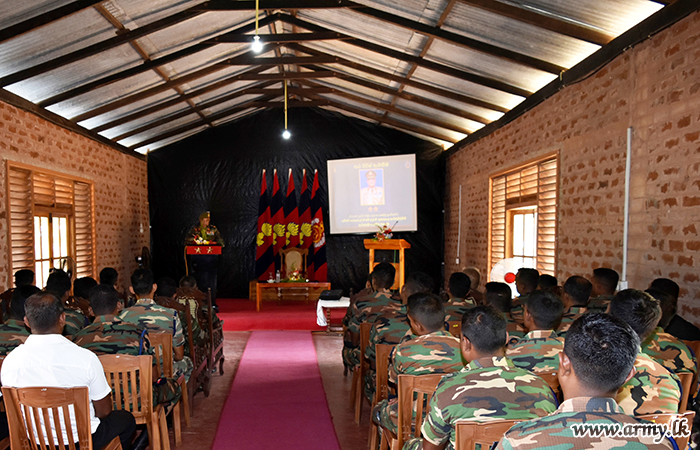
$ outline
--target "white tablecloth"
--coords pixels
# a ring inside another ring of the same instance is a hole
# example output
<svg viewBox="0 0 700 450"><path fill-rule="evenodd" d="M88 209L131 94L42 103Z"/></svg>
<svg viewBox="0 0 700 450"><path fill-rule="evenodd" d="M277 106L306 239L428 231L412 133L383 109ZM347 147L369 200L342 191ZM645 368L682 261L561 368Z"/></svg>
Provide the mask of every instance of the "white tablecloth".
<svg viewBox="0 0 700 450"><path fill-rule="evenodd" d="M338 300L318 300L317 305L317 324L324 327L327 326L327 322L326 317L324 313L323 308L346 308L350 305L350 301L349 297L342 297Z"/></svg>

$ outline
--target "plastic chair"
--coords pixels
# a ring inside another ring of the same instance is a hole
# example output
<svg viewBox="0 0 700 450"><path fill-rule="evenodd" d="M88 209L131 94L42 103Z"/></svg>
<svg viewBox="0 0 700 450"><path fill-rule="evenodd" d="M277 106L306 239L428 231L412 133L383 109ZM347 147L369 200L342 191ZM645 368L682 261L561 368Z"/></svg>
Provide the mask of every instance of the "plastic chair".
<svg viewBox="0 0 700 450"><path fill-rule="evenodd" d="M112 389L113 406L115 410L126 410L132 413L137 424L146 424L149 434L150 446L152 450L170 450L170 445L165 415L163 407L159 405L153 405L152 378L152 370L153 358L149 355L143 355L137 356L116 354L118 355L103 355L99 356L108 382Z"/></svg>
<svg viewBox="0 0 700 450"><path fill-rule="evenodd" d="M155 333L149 335L150 340L158 362L159 374L161 377L174 378L172 335L169 333ZM172 415L175 438L175 446L180 445L182 440L181 425L181 413L184 413L186 426L190 426L190 410L187 383L183 374L176 380L181 389L182 395L179 401L173 406Z"/></svg>
<svg viewBox="0 0 700 450"><path fill-rule="evenodd" d="M669 413L659 414L652 414L636 416L637 418L659 424L664 424L670 426L672 422L679 420L686 421L687 427L688 430L692 430L693 421L695 416L695 411L688 411L678 414ZM679 436L675 436L673 437L677 445L677 448L682 450L688 448L688 444L690 439L690 433L687 437Z"/></svg>
<svg viewBox="0 0 700 450"><path fill-rule="evenodd" d="M365 372L367 367L365 360L365 350L369 343L369 337L372 325L372 323L360 323L360 364L354 367L352 380L351 397L352 407L354 408L355 416L355 423L359 424L362 410L364 393L363 385Z"/></svg>
<svg viewBox="0 0 700 450"><path fill-rule="evenodd" d="M435 391L437 386L444 374L433 374L416 376L401 374L398 378L398 432L395 436L388 429L383 429L380 450L390 448L394 450L400 450L408 439L421 437L421 425L428 408L428 401ZM415 421L413 417L415 403Z"/></svg>
<svg viewBox="0 0 700 450"><path fill-rule="evenodd" d="M514 425L520 421L512 420L498 420L496 421L481 422L465 421L457 421L455 424L455 450L474 450L478 444L481 449L485 449L492 448L493 444L501 440L506 432Z"/></svg>
<svg viewBox="0 0 700 450"><path fill-rule="evenodd" d="M376 386L375 393L372 404L371 411L380 402L388 398L388 372L389 360L391 353L395 346L390 344L376 344ZM370 450L375 450L378 444L379 432L377 425L370 419L369 443Z"/></svg>
<svg viewBox="0 0 700 450"><path fill-rule="evenodd" d="M78 445L81 450L93 450L90 420L90 401L87 387L62 388L52 387L28 387L24 388L2 387L10 433L10 443L12 449L53 450L55 441L59 443L57 447L63 450L76 450L71 421L65 421L61 419L73 415L78 436ZM120 438L116 437L102 449L107 450L121 449ZM55 429L46 425L52 423L64 423L66 428L60 426ZM38 439L30 439L29 436L34 436ZM69 408L75 412L71 414Z"/></svg>

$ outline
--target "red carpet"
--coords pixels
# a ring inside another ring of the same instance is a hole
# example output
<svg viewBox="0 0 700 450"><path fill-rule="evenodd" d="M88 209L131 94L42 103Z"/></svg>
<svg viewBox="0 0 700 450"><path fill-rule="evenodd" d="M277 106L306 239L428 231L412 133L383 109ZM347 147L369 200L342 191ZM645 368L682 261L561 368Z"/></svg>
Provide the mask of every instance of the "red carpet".
<svg viewBox="0 0 700 450"><path fill-rule="evenodd" d="M305 301L283 301L279 303L275 301L267 301L262 303L260 312L256 312L256 302L246 299L218 299L217 303L219 307L219 316L224 322L224 331L284 330L317 331L325 330L325 327L319 327L316 323L316 302L310 300L308 306ZM345 309L332 310L332 321L334 325L339 324L345 314Z"/></svg>
<svg viewBox="0 0 700 450"><path fill-rule="evenodd" d="M335 433L323 388L311 333L288 331L256 331L251 334L222 412L213 446L214 450L282 449L289 450L341 450Z"/></svg>

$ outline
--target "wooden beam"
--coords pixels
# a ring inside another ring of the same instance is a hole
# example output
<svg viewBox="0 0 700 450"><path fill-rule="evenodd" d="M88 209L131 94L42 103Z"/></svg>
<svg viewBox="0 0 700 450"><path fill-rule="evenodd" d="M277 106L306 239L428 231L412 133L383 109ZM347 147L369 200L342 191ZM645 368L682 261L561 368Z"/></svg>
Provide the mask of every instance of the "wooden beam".
<svg viewBox="0 0 700 450"><path fill-rule="evenodd" d="M514 6L499 1L491 0L459 0L463 3L515 20L564 35L602 46L616 37L592 28L565 21L527 9Z"/></svg>
<svg viewBox="0 0 700 450"><path fill-rule="evenodd" d="M347 42L350 44L398 60L412 63L424 68L462 80L481 85L522 97L527 97L533 93L531 91L514 86L504 82L461 70L398 51L367 41L364 41L356 38ZM287 14L280 14L280 20L284 22L304 28L310 31L317 32L330 31L324 28L291 16Z"/></svg>
<svg viewBox="0 0 700 450"><path fill-rule="evenodd" d="M158 67L192 55L210 48L213 45L217 44L211 40L206 41L192 46L154 60L147 61L137 66L102 78L70 90L55 95L37 103L39 105L45 107L67 100L119 81L154 69ZM254 30L255 26L253 22L224 34L223 36L243 34L248 32ZM264 26L277 20L277 16L268 16L259 21L259 26Z"/></svg>
<svg viewBox="0 0 700 450"><path fill-rule="evenodd" d="M40 15L23 21L4 29L0 30L0 43L18 36L53 22L69 16L94 5L102 3L105 0L76 0L66 5L62 6Z"/></svg>
<svg viewBox="0 0 700 450"><path fill-rule="evenodd" d="M116 47L123 44L190 19L199 15L205 12L194 8L190 8L152 23L127 32L106 40L72 52L37 65L8 75L0 78L0 87L4 87L35 76L40 75L54 69Z"/></svg>
<svg viewBox="0 0 700 450"><path fill-rule="evenodd" d="M421 135L452 143L456 142L454 138L443 134L408 124L389 118L383 117L382 115L365 111L359 108L333 101L330 101L329 106L355 114L378 122L382 122L400 129L406 130Z"/></svg>
<svg viewBox="0 0 700 450"><path fill-rule="evenodd" d="M156 120L112 138L115 141L120 141L128 137L141 133L150 129L193 114L191 110L184 110L179 112ZM254 94L254 88L250 88L241 90L213 100L199 104L198 106L200 110L204 110L245 95ZM273 93L264 93L264 97L258 97L255 101L265 101L277 98L280 95ZM121 124L130 122L136 119L132 118L121 123L107 126L102 129L105 130ZM267 85L274 84L273 82L260 83L260 85ZM257 89L261 91L266 89ZM143 117L146 115L142 115L138 117Z"/></svg>
<svg viewBox="0 0 700 450"><path fill-rule="evenodd" d="M138 143L129 147L131 149L139 148L152 143L160 141L167 138L181 134L206 124L202 119L197 122L179 127L162 134ZM234 114L251 108L250 104L260 101L265 101L269 99L259 97L243 104L219 112L208 117L208 121L213 122L223 119Z"/></svg>
<svg viewBox="0 0 700 450"><path fill-rule="evenodd" d="M424 123L434 125L449 130L455 131L467 135L471 133L470 131L457 125L450 124L438 119L415 112L402 109L387 103L383 103L373 100L338 89L334 89L332 95L348 99L352 101L370 106L382 110L406 117L418 120ZM314 83L305 81L304 83L315 87L320 85Z"/></svg>
<svg viewBox="0 0 700 450"><path fill-rule="evenodd" d="M252 65L271 66L293 64L320 64L337 62L340 58L329 55L315 56L299 57L295 56L267 57L255 57L251 55L247 55L243 56L237 57L229 59L227 63L231 65Z"/></svg>
<svg viewBox="0 0 700 450"><path fill-rule="evenodd" d="M323 99L316 100L298 101L292 100L288 100L286 105L290 108L295 107L303 107L326 106L329 104L329 100ZM249 105L252 107L271 108L285 108L285 101L268 101L266 102L260 101L258 102L253 102Z"/></svg>
<svg viewBox="0 0 700 450"><path fill-rule="evenodd" d="M354 11L385 22L420 33L427 36L437 38L451 44L483 53L553 74L558 74L567 68L533 57L529 56L458 34L450 32L386 12L372 8L363 6L354 9Z"/></svg>
<svg viewBox="0 0 700 450"><path fill-rule="evenodd" d="M382 85L372 81L360 78L347 74L337 74L338 78L341 78L346 81L387 94L394 96L434 109L467 119L486 124L491 122L489 120L475 114L464 111L453 106L434 101L414 94L406 93L390 87ZM322 70L315 66L306 67L313 70Z"/></svg>
<svg viewBox="0 0 700 450"><path fill-rule="evenodd" d="M358 70L374 76L386 79L432 93L461 103L468 104L495 111L506 113L509 109L501 106L445 89L437 87L386 72L345 59L340 58L338 64ZM285 47L291 48L304 53L314 55L321 55L325 53L297 44L290 44Z"/></svg>
<svg viewBox="0 0 700 450"><path fill-rule="evenodd" d="M325 94L334 92L336 89L329 87L323 87L318 84L318 87L308 88L304 88L288 87L288 95L304 96L307 94ZM270 88L249 88L244 90L249 94L267 94L280 96L284 95L284 89L278 88L268 89Z"/></svg>
<svg viewBox="0 0 700 450"><path fill-rule="evenodd" d="M309 72L289 72L281 73L259 74L246 74L241 76L240 80L283 80L306 79L329 78L339 77L337 72L325 70L321 71Z"/></svg>
<svg viewBox="0 0 700 450"><path fill-rule="evenodd" d="M336 32L326 32L314 33L311 32L307 33L300 33L270 34L259 34L260 42L264 44L276 43L305 42L333 40L346 40L349 38ZM254 35L246 34L244 35L227 33L225 34L208 40L207 42L224 43L248 43L252 41Z"/></svg>
<svg viewBox="0 0 700 450"><path fill-rule="evenodd" d="M347 0L259 0L259 10L277 10L282 9L287 10L310 9L350 8L357 5ZM226 0L210 0L199 6L202 10L209 11L233 11L250 10L255 11L257 2L249 0L240 0L236 1Z"/></svg>

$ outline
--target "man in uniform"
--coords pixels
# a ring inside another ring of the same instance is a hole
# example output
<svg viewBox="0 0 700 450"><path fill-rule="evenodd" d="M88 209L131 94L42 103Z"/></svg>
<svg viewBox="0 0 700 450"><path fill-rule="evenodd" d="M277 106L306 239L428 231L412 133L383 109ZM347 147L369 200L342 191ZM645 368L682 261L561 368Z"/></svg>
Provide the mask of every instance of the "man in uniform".
<svg viewBox="0 0 700 450"><path fill-rule="evenodd" d="M680 339L694 341L700 340L700 329L677 314L677 304L680 292L678 284L671 280L666 278L657 278L651 283L650 287L665 292L671 296L670 301L662 302L662 310L663 316L661 322L662 326L666 332Z"/></svg>
<svg viewBox="0 0 700 450"><path fill-rule="evenodd" d="M173 343L174 377L178 379L180 374L184 374L188 381L193 369L193 363L189 357L184 356L185 339L180 319L175 310L156 304L153 299L157 286L154 282L153 273L148 269L138 269L131 276L130 292L136 296L137 300L134 306L123 310L119 316L122 321L134 324L146 329L151 333L171 333Z"/></svg>
<svg viewBox="0 0 700 450"><path fill-rule="evenodd" d="M564 340L556 335L555 330L562 317L564 306L561 300L551 292L542 290L531 293L524 308L524 325L528 332L525 337L510 346L506 353L515 366L537 373L551 373L558 371L559 355L564 346Z"/></svg>
<svg viewBox="0 0 700 450"><path fill-rule="evenodd" d="M106 354L149 355L153 356L156 367L155 353L150 343L147 330L132 323L124 322L117 317L123 306L117 292L112 286L104 285L99 285L92 288L89 294L90 305L96 317L92 324L75 334L72 338L74 343L93 352L99 356ZM175 379L158 378L158 373L154 371L153 400L155 404L163 404L167 414L182 395L181 390Z"/></svg>
<svg viewBox="0 0 700 450"><path fill-rule="evenodd" d="M597 268L593 270L593 274L590 280L592 284L591 297L588 306L589 311L594 312L606 312L608 305L614 296L619 280L619 275L615 270L608 268Z"/></svg>
<svg viewBox="0 0 700 450"><path fill-rule="evenodd" d="M506 322L502 314L491 306L478 306L466 312L462 319L462 334L460 344L463 357L468 363L460 372L444 375L430 401L428 413L421 428L423 439L412 439L405 444L404 450L428 449L432 450L455 449L455 422L459 420L486 421L494 419L526 420L544 416L556 410L557 401L550 387L544 380L528 371L517 367L505 356L506 334Z"/></svg>
<svg viewBox="0 0 700 450"><path fill-rule="evenodd" d="M522 324L522 318L523 306L526 301L529 294L537 290L539 279L539 273L536 269L528 268L521 268L516 272L515 283L519 296L512 301L511 311L511 316L515 322Z"/></svg>
<svg viewBox="0 0 700 450"><path fill-rule="evenodd" d="M474 299L476 304L479 305L483 304L483 293L479 290L481 279L481 274L478 268L474 267L464 267L461 271L469 277L471 281L471 288L468 296Z"/></svg>
<svg viewBox="0 0 700 450"><path fill-rule="evenodd" d="M216 303L217 293L218 255L189 255L189 259L192 265L193 273L202 292L206 292L208 288L211 289L212 303L216 312L218 309ZM199 224L192 227L189 231L185 240L185 245L217 245L224 247L224 241L216 227L210 224L210 212L206 211L199 216Z"/></svg>
<svg viewBox="0 0 700 450"><path fill-rule="evenodd" d="M471 291L471 279L467 274L460 272L455 272L450 277L448 284L448 292L449 300L444 304L445 314L445 321L459 321L465 312L476 305L475 299L469 296Z"/></svg>
<svg viewBox="0 0 700 450"><path fill-rule="evenodd" d="M621 387L616 398L618 403L627 414L636 415L667 413L677 413L681 396L680 387L680 381L677 376L644 353L640 351L637 355L634 366L636 370L634 376ZM658 301L645 292L632 289L627 289L617 293L609 305L609 314L626 322L638 335L640 342L644 341L651 333L657 325L661 316L661 310Z"/></svg>
<svg viewBox="0 0 700 450"><path fill-rule="evenodd" d="M52 293L62 301L64 305L66 318L65 323L65 327L63 333L66 336L71 336L76 333L89 324L89 319L81 312L68 306L70 296L70 292L72 285L70 276L65 271L56 269L51 272L47 280L45 291Z"/></svg>
<svg viewBox="0 0 700 450"><path fill-rule="evenodd" d="M464 366L462 359L459 340L443 329L445 313L442 300L438 296L428 293L418 293L410 296L408 300L408 314L411 328L415 337L404 341L396 346L392 354L388 377L389 385L397 387L399 374L414 375L423 375L437 373L449 373L461 370ZM373 412L372 417L380 425L396 434L398 426L398 399L395 397L378 403Z"/></svg>
<svg viewBox="0 0 700 450"><path fill-rule="evenodd" d="M511 316L511 308L512 296L510 287L507 284L498 282L490 282L485 285L484 301L486 305L490 305L502 313L507 323L507 332L510 339L520 339L525 335L526 331L522 325L515 322Z"/></svg>
<svg viewBox="0 0 700 450"><path fill-rule="evenodd" d="M374 267L372 274L372 282L374 293L358 299L355 303L350 305L347 310L346 315L343 319L343 324L348 328L344 337L343 360L346 367L352 368L359 363L362 351L359 347L361 323L373 323L386 307L391 306L398 308L401 303L392 298L391 287L394 283L396 271L391 264L383 262Z"/></svg>
<svg viewBox="0 0 700 450"><path fill-rule="evenodd" d="M370 367L365 376L365 393L370 402L374 396L376 379L376 344L383 344L395 345L411 337L411 326L408 319L407 308L408 298L412 295L418 293L430 293L434 285L433 279L428 275L422 272L415 272L408 275L400 293L401 304L394 304L387 306L374 322L370 334L369 344L365 350L365 356L369 363Z"/></svg>
<svg viewBox="0 0 700 450"><path fill-rule="evenodd" d="M557 330L560 336L565 337L566 333L572 322L582 315L588 312L587 306L591 293L592 286L591 282L584 278L579 276L573 276L568 278L563 287L563 300L565 312L562 318L560 326Z"/></svg>
<svg viewBox="0 0 700 450"><path fill-rule="evenodd" d="M374 205L384 205L384 192L383 187L376 186L376 180L377 176L375 170L370 170L365 173L367 187L361 189L361 206Z"/></svg>
<svg viewBox="0 0 700 450"><path fill-rule="evenodd" d="M659 443L653 441L658 436L594 436L590 434L574 435L573 427L583 424L595 426L636 425L644 422L626 414L615 400L616 392L634 373L635 358L640 342L636 333L623 321L605 314L588 314L575 321L570 328L560 360L558 376L565 400L554 413L548 416L516 424L504 436L497 446L497 450L537 450L547 448L567 449L620 448L673 449L671 442L666 439Z"/></svg>
<svg viewBox="0 0 700 450"><path fill-rule="evenodd" d="M18 287L13 290L10 305L10 318L2 324L0 324L0 356L5 356L15 348L26 341L27 337L30 335L30 331L26 326L24 321L25 313L25 301L31 296L41 291L36 286L27 285Z"/></svg>

